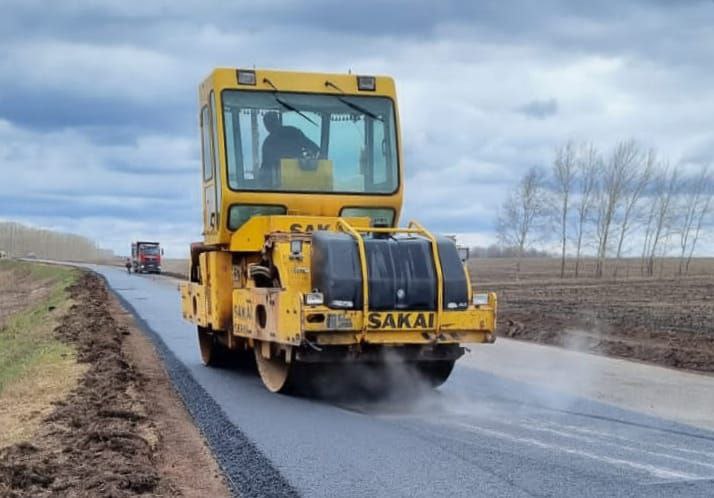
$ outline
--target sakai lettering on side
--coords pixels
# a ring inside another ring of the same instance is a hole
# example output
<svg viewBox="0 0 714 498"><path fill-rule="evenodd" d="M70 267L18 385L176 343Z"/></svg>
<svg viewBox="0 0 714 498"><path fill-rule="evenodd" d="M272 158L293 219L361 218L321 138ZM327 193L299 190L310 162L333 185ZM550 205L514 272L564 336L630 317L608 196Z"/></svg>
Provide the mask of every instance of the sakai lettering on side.
<svg viewBox="0 0 714 498"><path fill-rule="evenodd" d="M332 225L328 224L310 224L304 225L299 223L295 223L290 226L290 232L313 232L317 230L330 230Z"/></svg>
<svg viewBox="0 0 714 498"><path fill-rule="evenodd" d="M433 328L435 319L433 313L413 312L406 312L384 313L373 312L368 314L368 325L370 329L428 329Z"/></svg>

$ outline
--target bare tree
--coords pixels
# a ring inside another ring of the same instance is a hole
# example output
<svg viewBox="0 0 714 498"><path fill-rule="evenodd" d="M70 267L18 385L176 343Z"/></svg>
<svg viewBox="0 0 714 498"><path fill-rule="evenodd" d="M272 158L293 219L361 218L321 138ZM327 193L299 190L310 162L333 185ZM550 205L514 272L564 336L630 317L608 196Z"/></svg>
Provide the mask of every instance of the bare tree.
<svg viewBox="0 0 714 498"><path fill-rule="evenodd" d="M561 253L560 278L564 278L565 272L565 263L566 251L568 218L571 196L575 179L576 148L574 142L570 141L557 150L555 159L552 170L555 183L555 193L557 208L556 213L560 231Z"/></svg>
<svg viewBox="0 0 714 498"><path fill-rule="evenodd" d="M531 239L533 232L546 210L546 203L544 187L544 176L542 170L532 166L517 185L508 195L503 205L498 218L497 227L499 242L507 246L513 246L517 248L517 255L516 274L520 273L522 256Z"/></svg>
<svg viewBox="0 0 714 498"><path fill-rule="evenodd" d="M598 244L596 270L596 276L601 278L610 241L611 228L618 208L626 191L627 177L639 155L638 148L635 142L631 141L621 142L615 147L610 159L605 166L601 180L598 184L598 199L599 203L597 221L597 240Z"/></svg>
<svg viewBox="0 0 714 498"><path fill-rule="evenodd" d="M696 219L696 223L693 228L694 232L689 243L689 253L685 264L684 273L689 274L689 267L696 245L698 241L705 218L709 213L712 206L712 200L714 196L713 177L709 174L708 167L703 167L701 172L697 180L697 187L701 190L695 203L694 210L693 219ZM686 247L684 247L681 254L684 255L684 251ZM680 260L680 275L682 270ZM691 227L687 230L691 233ZM683 245L686 246L686 239Z"/></svg>
<svg viewBox="0 0 714 498"><path fill-rule="evenodd" d="M653 183L654 190L650 207L653 213L651 225L651 233L649 237L648 246L647 276L653 276L655 269L655 262L657 255L657 250L661 244L669 238L672 219L672 205L678 189L678 170L675 168L670 169L668 165L664 165L659 174L655 176Z"/></svg>
<svg viewBox="0 0 714 498"><path fill-rule="evenodd" d="M643 157L641 162L636 160L632 163L630 169L623 172L623 201L618 242L616 254L616 262L613 276L617 278L617 274L622 254L623 244L627 233L631 226L632 218L633 213L644 191L651 180L656 160L656 153L652 149Z"/></svg>
<svg viewBox="0 0 714 498"><path fill-rule="evenodd" d="M578 197L575 205L576 215L575 233L576 251L576 257L574 274L577 279L579 274L583 237L586 224L590 217L593 208L597 178L597 172L601 167L602 163L597 150L592 144L585 146L581 151L576 162L576 171L575 173Z"/></svg>
<svg viewBox="0 0 714 498"><path fill-rule="evenodd" d="M0 222L0 250L5 251L9 256L22 257L32 253L38 257L51 259L87 261L97 260L102 255L107 253L99 248L96 243L82 236L34 228L11 222Z"/></svg>

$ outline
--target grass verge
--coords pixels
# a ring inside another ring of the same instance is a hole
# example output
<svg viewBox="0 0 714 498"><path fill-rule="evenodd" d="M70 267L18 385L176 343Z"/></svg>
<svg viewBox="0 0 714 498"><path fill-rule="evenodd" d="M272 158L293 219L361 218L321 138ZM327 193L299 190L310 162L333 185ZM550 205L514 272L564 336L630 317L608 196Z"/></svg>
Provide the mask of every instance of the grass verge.
<svg viewBox="0 0 714 498"><path fill-rule="evenodd" d="M52 411L54 402L65 397L77 383L87 367L76 363L76 353L72 347L58 340L53 332L60 318L71 305L66 288L78 278L78 270L56 266L13 261L1 261L0 266L0 292L12 293L23 302L21 309L13 309L0 326L0 428L0 448L30 438L44 418Z"/></svg>

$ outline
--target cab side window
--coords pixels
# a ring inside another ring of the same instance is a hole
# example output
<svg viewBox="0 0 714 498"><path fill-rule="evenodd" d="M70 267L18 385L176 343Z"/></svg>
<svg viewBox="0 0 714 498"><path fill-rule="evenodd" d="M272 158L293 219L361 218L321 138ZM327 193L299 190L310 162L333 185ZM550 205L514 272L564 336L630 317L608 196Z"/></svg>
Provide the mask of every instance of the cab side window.
<svg viewBox="0 0 714 498"><path fill-rule="evenodd" d="M211 124L208 106L203 106L201 113L201 134L202 148L203 170L203 178L205 182L211 179L213 175L213 156L211 130Z"/></svg>

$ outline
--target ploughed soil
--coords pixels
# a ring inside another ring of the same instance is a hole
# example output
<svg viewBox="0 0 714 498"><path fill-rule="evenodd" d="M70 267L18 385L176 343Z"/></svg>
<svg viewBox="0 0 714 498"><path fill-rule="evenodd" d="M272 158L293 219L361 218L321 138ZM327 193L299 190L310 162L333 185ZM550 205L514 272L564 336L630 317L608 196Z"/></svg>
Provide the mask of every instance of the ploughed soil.
<svg viewBox="0 0 714 498"><path fill-rule="evenodd" d="M142 495L161 496L229 496L217 466L171 385L149 341L135 326L130 317L107 291L102 280L94 274L84 273L69 290L74 303L55 331L58 337L76 347L79 362L87 363L89 368L76 389L55 407L32 440L0 450L0 496L109 496L116 497Z"/></svg>
<svg viewBox="0 0 714 498"><path fill-rule="evenodd" d="M700 275L691 277L650 279L638 278L617 280L569 279L528 280L517 282L477 282L477 288L497 291L499 300L498 335L518 339L560 346L576 350L641 361L659 365L701 372L714 373L714 275ZM478 264L488 264L486 259Z"/></svg>

